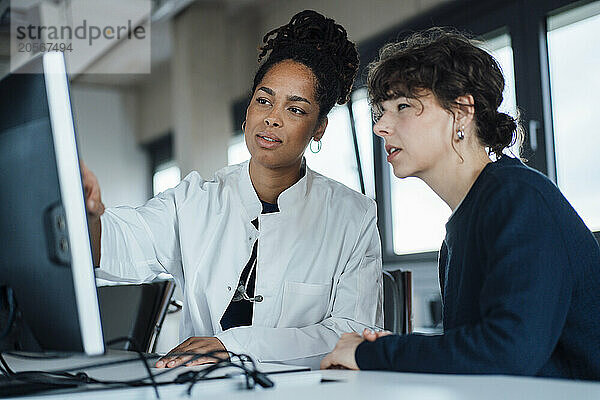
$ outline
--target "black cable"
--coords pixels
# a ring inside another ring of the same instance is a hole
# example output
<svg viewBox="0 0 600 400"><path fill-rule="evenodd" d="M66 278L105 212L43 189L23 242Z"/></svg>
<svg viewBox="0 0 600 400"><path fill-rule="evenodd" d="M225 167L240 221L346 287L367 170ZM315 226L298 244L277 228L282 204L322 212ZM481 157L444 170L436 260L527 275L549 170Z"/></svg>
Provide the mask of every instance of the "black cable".
<svg viewBox="0 0 600 400"><path fill-rule="evenodd" d="M8 371L6 370L4 366L5 361L2 357L2 353L0 351L0 360L4 361L4 362L0 362L0 373L1 371L3 375L8 376L10 375Z"/></svg>
<svg viewBox="0 0 600 400"><path fill-rule="evenodd" d="M61 386L72 386L74 382L75 384L89 383L91 378L90 378L84 373L71 374L67 372L27 371L16 372L12 370L4 358L2 353L0 353L0 362L8 373L7 376L13 380L32 383L45 384L49 385L50 387Z"/></svg>
<svg viewBox="0 0 600 400"><path fill-rule="evenodd" d="M228 353L237 356L237 354L216 350L218 351L212 351L208 353L183 352L179 353L170 353L170 356L192 356L191 359L175 367L169 368L165 368L165 370L161 372L153 374L155 378L172 372L173 371L185 367L189 364L196 360L204 357L213 358L219 361L223 360L215 355L217 354ZM142 382L145 378L141 379L134 380L128 381L124 381L130 384L136 383L138 382Z"/></svg>
<svg viewBox="0 0 600 400"><path fill-rule="evenodd" d="M82 384L93 383L93 378L91 378L84 373L71 374L69 373L56 373L41 371L20 371L11 375L11 378L16 381L21 381L31 383L37 383L51 385L62 385L73 386L73 384L82 385Z"/></svg>
<svg viewBox="0 0 600 400"><path fill-rule="evenodd" d="M7 376L11 376L15 374L13 370L10 367L4 358L1 352L0 353L0 363L2 364L3 370Z"/></svg>
<svg viewBox="0 0 600 400"><path fill-rule="evenodd" d="M32 354L18 353L9 351L2 354L8 355L19 358L39 360L60 359L69 358L67 357L72 357L73 353L62 353L58 352L54 353L44 353L36 354L30 353Z"/></svg>
<svg viewBox="0 0 600 400"><path fill-rule="evenodd" d="M156 378L167 373L172 373L173 371L184 367L189 363L203 357L209 357L218 358L212 356L216 353L223 353L223 351L214 351L216 352L204 353L193 353L189 352L183 353L171 353L172 356L181 356L188 355L193 357L185 363L171 368L167 368L163 371L158 373L154 373L152 377ZM89 365L85 365L68 369L63 371L59 370L51 372L49 373L59 374L79 369L90 369L109 366L134 361L132 358L127 360L119 360ZM138 386L146 385L145 381L148 377L143 378L123 381L99 380L92 378L94 383L110 385L115 384L115 385ZM172 382L166 382L165 384L174 383ZM164 383L156 383L160 385Z"/></svg>
<svg viewBox="0 0 600 400"><path fill-rule="evenodd" d="M264 388L269 388L274 386L274 383L264 374L257 370L254 360L249 356L242 354L229 353L231 359L227 360L222 359L215 364L210 366L203 371L199 371L192 376L190 384L186 393L190 396L194 385L198 382L204 379L212 372L221 368L228 367L234 367L240 369L244 372L246 383L246 389L253 389L255 384L257 383ZM244 362L250 362L252 365L252 369L248 369L244 364ZM239 361L239 365L231 361L235 356ZM249 378L253 379L251 384Z"/></svg>
<svg viewBox="0 0 600 400"><path fill-rule="evenodd" d="M132 358L101 362L93 364L86 364L80 365L63 370L52 370L46 372L53 373L59 373L68 371L72 371L86 369L92 369L112 366L120 364L124 364L139 360L136 353L136 358ZM7 352L3 354L7 354L15 357L20 358L44 359L44 357L36 357L28 355L16 353ZM54 356L50 358L51 360Z"/></svg>
<svg viewBox="0 0 600 400"><path fill-rule="evenodd" d="M105 382L89 377L86 373L81 372L74 374L64 371L23 371L15 373L7 364L0 352L0 361L8 373L8 375L12 380L37 384L46 385L50 388L58 386L69 386L93 383L101 384ZM113 344L124 341L130 342L133 346L135 351L141 359L147 371L156 395L160 399L156 381L147 363L146 357L137 348L137 344L133 338L125 337L118 338L107 343L107 346ZM117 384L124 384L121 382L114 382ZM112 363L104 363L105 365Z"/></svg>
<svg viewBox="0 0 600 400"><path fill-rule="evenodd" d="M158 392L157 386L175 383L192 383L188 389L190 392L197 381L216 378L206 378L209 373L224 367L234 367L243 371L246 379L246 387L250 390L255 382L264 387L273 387L273 383L266 375L259 372L253 359L246 355L220 351L205 353L171 353L172 356L193 356L185 363L156 374L150 373L148 377L126 381L115 381L101 380L90 377L85 372L70 373L74 368L62 371L28 371L16 372L12 371L0 353L0 362L13 374L9 376L16 381L27 382L45 385L50 389L58 387L66 387L79 386L83 384L97 384L111 386L128 386L132 387L151 386ZM150 383L144 382L150 377L155 378L183 367L196 360L205 357L217 359L217 363L202 371L189 371L179 375L172 381L158 383L154 381ZM100 366L107 366L134 361L133 359L99 363L80 367L90 369ZM227 353L230 359L223 359L215 355ZM243 362L250 362L252 366L251 370L245 366ZM147 358L140 352L141 357L147 367ZM233 363L233 359L239 360L240 364ZM120 338L121 342L131 338ZM252 377L253 385L248 381Z"/></svg>
<svg viewBox="0 0 600 400"><path fill-rule="evenodd" d="M0 334L0 342L6 338L10 333L12 329L16 312L16 308L14 303L13 288L6 286L6 296L8 307L8 316L6 326ZM3 357L0 351L0 365L1 363L0 371L6 376L10 376L14 373L10 368Z"/></svg>
<svg viewBox="0 0 600 400"><path fill-rule="evenodd" d="M169 309L168 308L167 313L170 314L176 313L182 310L183 306L183 302L176 300L175 301L174 299L170 301L169 306L173 306L175 308L173 309Z"/></svg>
<svg viewBox="0 0 600 400"><path fill-rule="evenodd" d="M251 372L244 366L239 364L236 364L228 360L222 360L202 371L198 371L192 378L187 390L188 396L191 396L192 389L196 383L204 379L206 379L207 375L216 370L227 367L236 367L241 369L244 373L245 378L246 382L246 389L252 389L253 387L250 383L248 377Z"/></svg>
<svg viewBox="0 0 600 400"><path fill-rule="evenodd" d="M131 337L121 337L112 340L106 343L106 347L120 342L128 342L132 344L133 350L137 353L141 360L147 372L155 392L157 399L160 399L160 396L155 378L147 362L146 356L139 350L139 347L135 339Z"/></svg>
<svg viewBox="0 0 600 400"><path fill-rule="evenodd" d="M271 387L275 384L262 373L256 369L256 365L252 358L243 354L239 355L235 353L218 350L207 353L195 353L191 352L171 353L170 356L192 356L192 358L184 363L172 368L166 368L164 371L154 374L155 378L165 374L173 373L174 370L180 369L192 362L198 359L207 357L217 359L217 363L202 371L189 371L178 375L174 380L166 382L159 383L159 385L164 385L174 383L184 383L192 381L194 379L200 380L207 379L216 379L214 378L205 378L211 372L218 369L231 366L242 370L247 377L251 377L260 385L264 387ZM95 383L110 385L114 384L118 385L135 386L144 386L149 385L144 382L146 378L124 381L95 380ZM225 360L215 355L224 353L228 353L230 360ZM252 369L249 369L243 365L243 361L252 363ZM239 360L240 364L233 363L231 359L235 359ZM247 388L252 388L248 384Z"/></svg>
<svg viewBox="0 0 600 400"><path fill-rule="evenodd" d="M59 389L70 388L83 385L88 382L87 375L83 374L56 374L37 371L30 371L14 372L8 365L0 353L0 359L6 368L10 373L4 382L8 383L8 387L4 387L3 392L0 397L44 391L55 389Z"/></svg>
<svg viewBox="0 0 600 400"><path fill-rule="evenodd" d="M6 295L8 306L9 311L8 315L7 324L6 326L0 335L0 342L7 336L8 336L12 328L14 321L16 310L14 302L13 289L10 287L6 287Z"/></svg>

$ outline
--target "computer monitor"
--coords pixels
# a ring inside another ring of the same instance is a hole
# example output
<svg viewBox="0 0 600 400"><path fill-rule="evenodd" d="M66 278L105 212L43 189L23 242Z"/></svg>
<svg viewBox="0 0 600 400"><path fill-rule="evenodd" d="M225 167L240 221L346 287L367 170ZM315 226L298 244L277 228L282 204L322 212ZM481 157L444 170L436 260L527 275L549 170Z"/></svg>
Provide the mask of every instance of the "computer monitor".
<svg viewBox="0 0 600 400"><path fill-rule="evenodd" d="M104 346L84 199L65 64L62 53L47 53L36 57L23 67L29 73L12 73L0 82L0 287L11 288L21 320L38 344L32 345L25 341L15 343L16 350L33 351L83 352L89 355L104 354Z"/></svg>

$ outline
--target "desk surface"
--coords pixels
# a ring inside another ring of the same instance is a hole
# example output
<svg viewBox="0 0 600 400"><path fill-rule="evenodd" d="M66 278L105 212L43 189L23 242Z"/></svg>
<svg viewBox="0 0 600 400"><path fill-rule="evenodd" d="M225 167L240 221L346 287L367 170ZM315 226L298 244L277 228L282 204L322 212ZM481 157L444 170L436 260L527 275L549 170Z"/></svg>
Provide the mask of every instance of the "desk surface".
<svg viewBox="0 0 600 400"><path fill-rule="evenodd" d="M421 400L432 399L447 400L470 399L476 400L485 399L547 399L551 400L576 399L595 400L600 399L600 383L550 379L501 376L478 376L421 374L361 371L328 370L324 371L298 372L271 375L277 387L271 389L258 389L251 391L240 390L242 379L226 379L196 383L191 398L216 399L222 400L224 395L227 399L294 400L339 399L349 400L356 399L416 399ZM34 396L27 399L96 399L117 398L126 400L131 399L155 399L155 393L151 387L90 391ZM186 395L187 385L169 385L159 387L161 398L165 399L178 398L190 398ZM144 367L135 362L103 373L117 373L122 380L141 373ZM333 382L319 383L322 379Z"/></svg>

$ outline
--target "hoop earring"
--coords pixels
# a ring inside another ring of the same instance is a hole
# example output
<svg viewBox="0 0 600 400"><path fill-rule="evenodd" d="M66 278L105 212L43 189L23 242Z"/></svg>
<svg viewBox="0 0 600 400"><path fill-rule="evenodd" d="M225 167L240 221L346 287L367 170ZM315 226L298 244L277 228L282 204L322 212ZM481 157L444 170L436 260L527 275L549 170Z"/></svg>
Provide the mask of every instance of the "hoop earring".
<svg viewBox="0 0 600 400"><path fill-rule="evenodd" d="M311 152L315 154L319 152L321 152L320 151L322 147L322 142L319 140L313 140L315 139L311 140L309 147ZM313 143L316 142L317 144L317 151L313 150Z"/></svg>
<svg viewBox="0 0 600 400"><path fill-rule="evenodd" d="M457 135L459 139L460 140L464 140L465 136L464 129L464 127L461 127L458 131L457 129Z"/></svg>
<svg viewBox="0 0 600 400"><path fill-rule="evenodd" d="M245 119L242 123L241 128L242 132L246 133L245 132L246 125L246 121Z"/></svg>

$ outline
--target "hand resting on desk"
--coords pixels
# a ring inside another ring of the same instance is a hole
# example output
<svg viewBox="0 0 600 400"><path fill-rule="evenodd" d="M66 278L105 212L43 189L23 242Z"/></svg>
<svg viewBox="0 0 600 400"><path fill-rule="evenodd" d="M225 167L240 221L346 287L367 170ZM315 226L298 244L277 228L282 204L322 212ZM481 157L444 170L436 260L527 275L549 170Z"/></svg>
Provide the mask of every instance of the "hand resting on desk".
<svg viewBox="0 0 600 400"><path fill-rule="evenodd" d="M191 362L187 363L194 356L190 355L181 355L179 356L173 355L179 353L199 353L224 352L215 354L215 356L224 359L228 359L229 357L226 349L220 340L215 337L190 337L178 346L173 349L166 355L157 361L156 366L158 368L172 368L185 363L187 366L191 366L217 362L218 360L213 357L202 357Z"/></svg>
<svg viewBox="0 0 600 400"><path fill-rule="evenodd" d="M388 331L374 331L369 329L365 329L362 336L357 333L344 333L336 345L333 351L326 356L321 362L321 369L336 369L341 368L355 370L359 369L355 359L355 351L359 344L366 340L372 342L376 340L380 337L386 336L392 333Z"/></svg>

